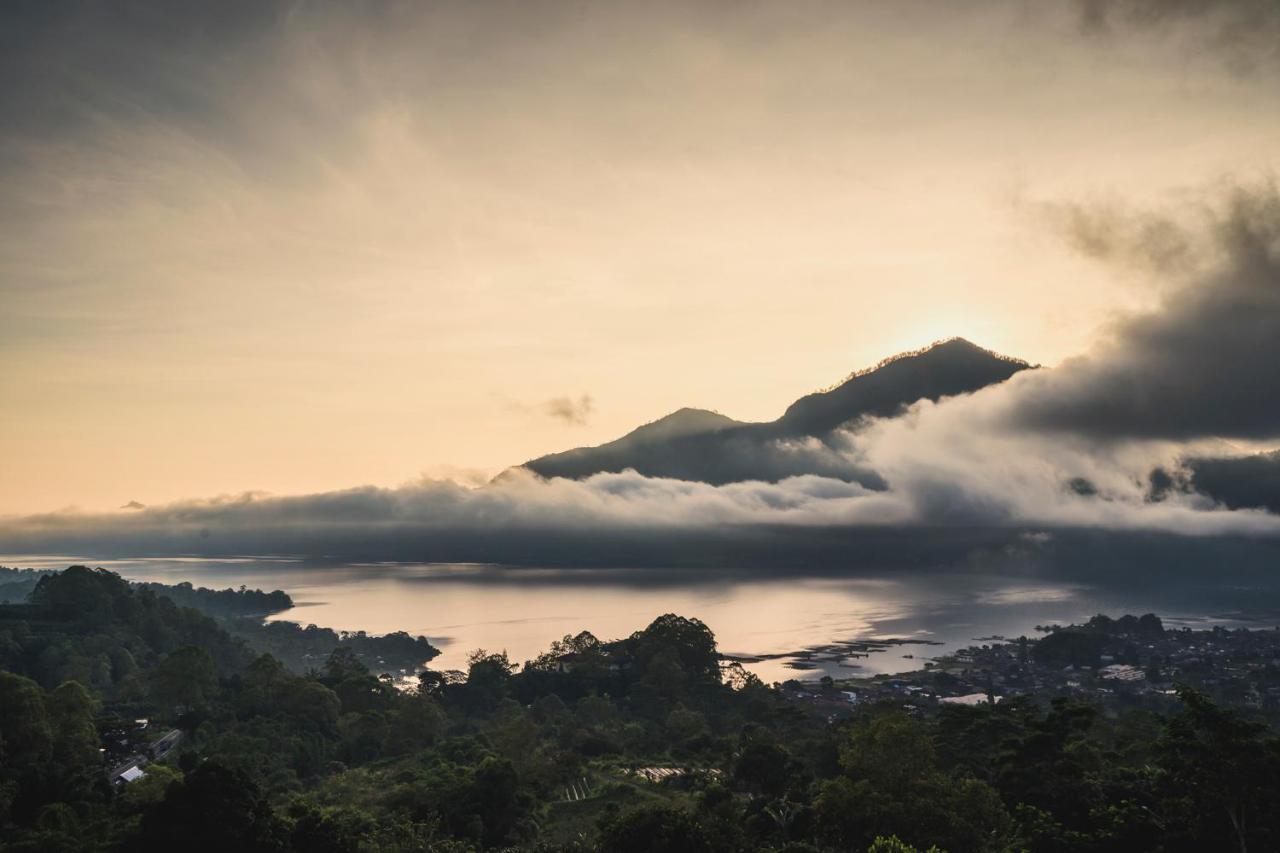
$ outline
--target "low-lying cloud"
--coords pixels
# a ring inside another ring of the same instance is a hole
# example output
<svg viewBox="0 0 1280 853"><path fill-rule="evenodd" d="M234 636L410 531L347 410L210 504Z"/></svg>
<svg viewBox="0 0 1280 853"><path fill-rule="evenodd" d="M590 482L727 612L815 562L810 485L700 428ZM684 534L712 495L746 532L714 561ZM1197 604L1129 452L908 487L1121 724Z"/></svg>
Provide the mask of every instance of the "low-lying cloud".
<svg viewBox="0 0 1280 853"><path fill-rule="evenodd" d="M958 561L977 549L1000 550L1025 540L1027 530L1046 527L1247 536L1280 533L1280 518L1262 512L1213 509L1205 500L1181 495L1160 503L1145 503L1136 484L1102 478L1105 466L1084 456L1030 462L1031 447L963 445L964 454L990 449L1003 463L948 452L962 442L941 440L926 454L908 452L897 442L931 438L927 409L913 416L911 426L869 433L894 486L881 492L831 478L802 476L775 483L750 482L721 485L644 477L635 473L599 474L584 480L543 479L519 468L478 489L433 479L390 489L368 487L297 497L233 496L100 515L57 513L0 523L0 553L68 552L99 555L198 554L281 554L365 560L469 561L526 564L619 566L784 564L797 571L890 564L934 565ZM1099 495L1086 497L1063 488L1059 478L1065 470L1090 472L1102 483Z"/></svg>
<svg viewBox="0 0 1280 853"><path fill-rule="evenodd" d="M1250 188L1234 188L1213 203L1152 215L1104 212L1096 223L1084 207L1071 214L1077 247L1130 273L1147 250L1149 270L1170 280L1160 309L1116 320L1095 350L1052 369L1027 370L974 394L917 403L904 414L855 424L820 449L822 458L837 454L853 470L874 470L878 482L863 485L826 468L770 482L704 483L621 472L575 479L545 479L517 468L479 487L426 479L397 488L368 487L297 497L243 496L183 502L100 515L59 513L0 522L0 551L72 550L100 553L287 553L367 558L637 565L656 563L729 564L766 553L770 562L902 560L931 563L979 549L1026 547L1028 531L1089 531L1268 538L1280 535L1280 517L1261 509L1229 508L1198 492L1187 461L1222 454L1223 439L1266 441L1280 436L1280 194L1273 181ZM589 397L547 411L571 423L590 412Z"/></svg>

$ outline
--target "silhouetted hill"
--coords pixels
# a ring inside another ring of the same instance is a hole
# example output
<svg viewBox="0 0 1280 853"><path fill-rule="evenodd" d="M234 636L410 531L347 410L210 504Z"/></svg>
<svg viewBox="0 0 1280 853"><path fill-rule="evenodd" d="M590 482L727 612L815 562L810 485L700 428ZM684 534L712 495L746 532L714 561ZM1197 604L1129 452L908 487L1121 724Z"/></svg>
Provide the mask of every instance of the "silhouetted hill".
<svg viewBox="0 0 1280 853"><path fill-rule="evenodd" d="M568 451L557 456L569 457L576 454L592 454L600 456L611 454L626 454L644 446L660 445L666 442L701 434L716 432L746 425L714 411L689 408L683 408L662 418L639 427L622 437L611 442L591 448L580 448Z"/></svg>
<svg viewBox="0 0 1280 853"><path fill-rule="evenodd" d="M1006 379L1029 366L1026 362L996 354L961 338L953 338L922 350L889 358L869 370L858 372L832 390L807 395L794 402L775 423L780 434L792 436L819 436L861 416L888 416L921 399L937 399L971 392Z"/></svg>
<svg viewBox="0 0 1280 853"><path fill-rule="evenodd" d="M774 481L802 474L815 474L859 482L876 489L884 485L876 473L859 467L837 451L841 440L836 428L865 416L890 416L921 399L936 399L971 392L1004 380L1030 365L1022 361L995 354L958 337L924 349L889 358L870 369L855 373L837 387L803 397L791 405L778 420L766 423L742 423L714 412L684 408L606 444L548 455L525 463L526 467L545 477L581 478L597 473L633 469L644 475L721 484L746 480Z"/></svg>

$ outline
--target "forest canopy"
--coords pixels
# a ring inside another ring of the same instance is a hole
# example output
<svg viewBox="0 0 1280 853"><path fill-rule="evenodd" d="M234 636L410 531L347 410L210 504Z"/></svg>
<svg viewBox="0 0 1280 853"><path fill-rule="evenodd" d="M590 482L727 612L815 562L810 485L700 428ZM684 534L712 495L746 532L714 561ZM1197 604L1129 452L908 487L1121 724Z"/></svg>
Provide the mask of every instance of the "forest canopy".
<svg viewBox="0 0 1280 853"><path fill-rule="evenodd" d="M627 637L606 641L584 632L565 637L535 659L518 664L501 651L475 650L464 673L424 670L409 688L371 670L355 650L361 637L348 634L315 666L293 669L206 613L179 605L155 585L135 586L108 571L77 567L40 577L27 603L0 608L0 843L2 851L410 851L549 850L654 853L658 851L997 851L1275 849L1280 829L1272 804L1280 793L1280 744L1271 728L1184 687L1175 713L1115 712L1068 700L1023 695L997 704L946 705L927 715L876 702L832 723L720 656L712 630L698 619L666 614ZM1088 640L1069 637L1047 647L1052 655L1093 654ZM142 775L126 782L110 774L135 759ZM1157 623L1130 621L1125 630L1157 630ZM414 638L398 634L393 642L418 648ZM1081 635L1108 627L1090 622Z"/></svg>

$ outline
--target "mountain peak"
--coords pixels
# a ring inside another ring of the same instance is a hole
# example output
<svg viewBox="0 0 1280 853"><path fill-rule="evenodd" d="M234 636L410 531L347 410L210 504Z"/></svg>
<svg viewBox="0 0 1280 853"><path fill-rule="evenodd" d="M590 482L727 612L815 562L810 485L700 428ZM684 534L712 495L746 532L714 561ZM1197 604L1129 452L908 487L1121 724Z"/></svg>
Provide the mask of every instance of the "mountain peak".
<svg viewBox="0 0 1280 853"><path fill-rule="evenodd" d="M1019 371L1030 367L1030 363L993 352L960 337L942 339L922 348L893 355L868 368L856 371L840 383L822 391L802 397L790 406L777 423L789 434L819 435L828 432L857 417L870 416L887 417L919 399L933 399L971 392L990 384L1003 381Z"/></svg>
<svg viewBox="0 0 1280 853"><path fill-rule="evenodd" d="M714 411L689 407L683 407L661 418L636 428L624 438L647 440L656 440L712 431L740 425L738 421Z"/></svg>
<svg viewBox="0 0 1280 853"><path fill-rule="evenodd" d="M914 350L903 351L885 358L873 365L853 371L842 380L818 393L830 392L859 377L874 373L899 362L921 359L928 361L943 359L964 359L982 361L1000 361L1023 368L1032 366L1027 362L1014 357L1004 355L978 345L959 335L934 341L928 345Z"/></svg>
<svg viewBox="0 0 1280 853"><path fill-rule="evenodd" d="M969 393L1005 380L1030 364L994 353L960 337L935 342L926 348L898 354L853 374L835 387L797 399L776 422L742 423L706 409L682 408L606 444L590 448L579 448L531 460L525 466L543 476L584 477L603 471L634 469L643 475L718 483L755 479L771 481L806 473L852 479L874 488L880 479L874 474L820 452L807 453L793 446L793 439L827 439L841 426L864 417L891 417L917 401Z"/></svg>
<svg viewBox="0 0 1280 853"><path fill-rule="evenodd" d="M1032 367L1030 363L1022 359L1000 353L994 350L983 347L963 337L955 336L936 341L925 347L912 353L905 353L900 355L927 355L936 353L947 354L960 354L971 357L983 357L989 359L993 359L1024 367Z"/></svg>

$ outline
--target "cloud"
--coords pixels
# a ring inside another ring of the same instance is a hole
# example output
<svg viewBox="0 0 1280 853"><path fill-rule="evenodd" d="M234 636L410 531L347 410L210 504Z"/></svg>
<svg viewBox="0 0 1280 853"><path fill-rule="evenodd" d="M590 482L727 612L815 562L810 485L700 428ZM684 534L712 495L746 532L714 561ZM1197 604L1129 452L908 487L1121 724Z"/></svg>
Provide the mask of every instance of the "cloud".
<svg viewBox="0 0 1280 853"><path fill-rule="evenodd" d="M553 398L542 405L543 411L549 416L571 425L580 426L587 423L594 408L594 400L590 395L584 394L577 398L564 396Z"/></svg>
<svg viewBox="0 0 1280 853"><path fill-rule="evenodd" d="M1233 72L1240 74L1254 73L1268 67L1280 69L1280 7L1272 0L1077 0L1080 25L1085 32L1094 36L1105 37L1121 33L1145 33L1174 38L1182 42L1189 53L1213 55Z"/></svg>
<svg viewBox="0 0 1280 853"><path fill-rule="evenodd" d="M1187 535L1280 535L1280 517L1257 511L1227 511L1203 494L1180 492L1152 502L1150 476L1155 468L1177 468L1190 446L1177 441L1100 441L1087 436L1037 431L1011 422L1007 417L1020 392L1014 379L1005 385L937 403L918 403L903 417L875 422L857 436L868 462L888 483L887 494L906 504L906 515L919 525L977 526L1124 531L1159 531Z"/></svg>
<svg viewBox="0 0 1280 853"><path fill-rule="evenodd" d="M794 538L778 531L843 526L853 519L892 527L909 520L902 505L857 485L827 478L803 477L776 484L744 483L721 487L699 483L643 477L633 472L599 475L583 481L545 480L521 469L512 469L490 484L473 489L448 481L425 480L394 489L368 487L295 497L268 497L253 493L157 506L136 512L100 514L53 513L0 523L0 551L36 551L54 546L98 553L286 553L358 555L363 558L567 563L642 564L647 560L697 559L692 553L722 554L758 542Z"/></svg>
<svg viewBox="0 0 1280 853"><path fill-rule="evenodd" d="M595 409L595 400L590 394L583 394L576 398L568 395L555 397L536 403L530 403L506 397L502 395L494 395L506 410L526 417L530 416L543 417L573 426L582 426L587 424Z"/></svg>
<svg viewBox="0 0 1280 853"><path fill-rule="evenodd" d="M932 567L995 559L1024 562L1072 531L1106 530L1119 537L1140 533L1253 537L1280 533L1280 519L1257 511L1224 512L1185 495L1154 505L1106 481L1101 461L1085 469L1102 480L1102 497L1085 497L1059 489L1053 467L1072 468L1071 459L1047 460L1039 477L1027 477L1032 454L1004 444L1007 465L946 463L946 444L889 472L895 488L881 493L831 478L805 476L774 483L739 483L723 486L646 477L630 472L597 475L582 481L546 480L516 468L484 487L470 488L450 482L427 480L392 489L369 487L289 498L247 494L99 515L59 513L0 522L0 552L111 555L300 555L320 559L499 563L515 565L622 567L664 566L765 567L799 573L902 567ZM921 439L919 431L905 430L898 437Z"/></svg>
<svg viewBox="0 0 1280 853"><path fill-rule="evenodd" d="M1193 458L1185 461L1184 471L1160 472L1167 479L1166 492L1170 490L1196 491L1210 496L1230 508L1262 508L1274 513L1280 513L1280 451L1268 453L1240 456Z"/></svg>
<svg viewBox="0 0 1280 853"><path fill-rule="evenodd" d="M1071 234L1084 235L1072 242L1090 255L1129 267L1143 263L1172 282L1158 310L1126 316L1112 324L1100 345L1054 370L1019 375L1003 395L1011 421L1030 429L1105 438L1189 440L1211 438L1273 439L1280 436L1280 367L1280 194L1273 179L1251 186L1234 186L1220 192L1219 200L1173 212L1160 211L1147 215L1102 210L1095 217L1081 208L1070 212Z"/></svg>
<svg viewBox="0 0 1280 853"><path fill-rule="evenodd" d="M1274 535L1280 518L1262 511L1232 512L1224 508L1273 506L1280 496L1265 497L1274 465L1259 463L1207 464L1204 458L1222 455L1225 438L1268 442L1280 436L1280 311L1280 194L1272 180L1249 186L1231 186L1178 209L1148 213L1109 206L1058 206L1050 220L1072 246L1128 276L1135 271L1161 279L1164 296L1156 309L1120 317L1107 328L1099 346L1052 369L1025 371L971 395L914 405L904 417L877 420L851 437L866 464L886 480L889 492L907 502L918 522L1162 530L1192 534L1256 533Z"/></svg>
<svg viewBox="0 0 1280 853"><path fill-rule="evenodd" d="M1181 272L1195 261L1191 237L1183 226L1168 215L1134 210L1115 200L1101 200L1089 203L1065 202L1022 203L1018 204L1074 251L1093 260L1125 267L1153 278Z"/></svg>

